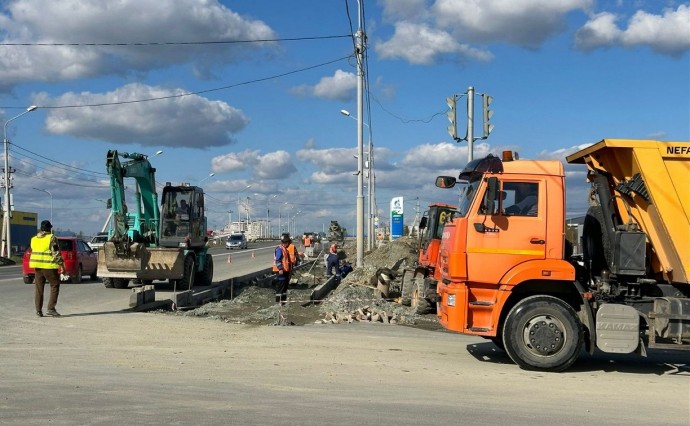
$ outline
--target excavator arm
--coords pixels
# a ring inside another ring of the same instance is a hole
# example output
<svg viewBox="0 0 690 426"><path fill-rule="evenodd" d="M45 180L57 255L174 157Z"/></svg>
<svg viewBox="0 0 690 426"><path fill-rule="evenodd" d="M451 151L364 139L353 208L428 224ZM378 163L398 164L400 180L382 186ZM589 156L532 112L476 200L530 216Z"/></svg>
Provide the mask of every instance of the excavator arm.
<svg viewBox="0 0 690 426"><path fill-rule="evenodd" d="M110 150L107 155L106 168L110 178L111 196L111 209L113 221L113 233L110 240L116 243L141 242L152 244L158 240L158 226L160 218L155 182L155 170L148 160L146 155L135 153L119 153L115 150ZM133 178L136 182L136 190L135 211L129 212L125 199L125 178ZM119 157L129 160L121 163Z"/></svg>

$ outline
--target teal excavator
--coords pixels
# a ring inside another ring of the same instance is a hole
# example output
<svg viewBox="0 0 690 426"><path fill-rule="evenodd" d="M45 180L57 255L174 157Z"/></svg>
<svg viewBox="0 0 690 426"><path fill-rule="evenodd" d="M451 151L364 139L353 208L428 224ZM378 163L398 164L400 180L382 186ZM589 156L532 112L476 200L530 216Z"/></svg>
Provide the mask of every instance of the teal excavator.
<svg viewBox="0 0 690 426"><path fill-rule="evenodd" d="M111 211L112 224L107 241L98 253L98 274L107 288L127 288L131 280L138 280L145 284L167 280L178 289L190 289L195 285L211 285L213 277L213 261L207 246L207 221L205 216L204 193L202 188L184 183L176 186L168 182L164 185L159 208L156 189L155 172L146 155L135 153L119 153L115 149L107 152L106 168L110 179L111 197L108 201L108 207ZM125 197L125 178L134 178L136 191L134 202L127 205ZM120 157L126 160L121 162Z"/></svg>

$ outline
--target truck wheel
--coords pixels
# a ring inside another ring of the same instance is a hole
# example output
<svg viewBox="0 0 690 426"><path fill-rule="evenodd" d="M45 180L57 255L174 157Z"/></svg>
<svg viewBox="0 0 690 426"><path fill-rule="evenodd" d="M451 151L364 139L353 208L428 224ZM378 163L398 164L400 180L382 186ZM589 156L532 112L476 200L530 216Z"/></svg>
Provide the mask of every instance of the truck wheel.
<svg viewBox="0 0 690 426"><path fill-rule="evenodd" d="M113 279L111 278L102 278L102 282L103 282L105 288L113 288L114 286Z"/></svg>
<svg viewBox="0 0 690 426"><path fill-rule="evenodd" d="M601 275L602 269L608 269L612 256L611 243L604 233L605 225L603 212L600 206L593 206L588 209L583 225L583 254L586 266L591 268L592 275Z"/></svg>
<svg viewBox="0 0 690 426"><path fill-rule="evenodd" d="M417 314L427 314L431 312L431 303L426 298L428 287L424 278L420 276L414 279L411 286L412 288L411 301L410 305Z"/></svg>
<svg viewBox="0 0 690 426"><path fill-rule="evenodd" d="M98 279L97 272L97 270L94 270L90 275L90 280L94 281Z"/></svg>
<svg viewBox="0 0 690 426"><path fill-rule="evenodd" d="M401 303L406 306L411 306L412 298L412 294L414 290L415 285L414 272L413 270L404 270L403 275L401 281L401 287L400 291L401 295L400 299Z"/></svg>
<svg viewBox="0 0 690 426"><path fill-rule="evenodd" d="M213 260L211 255L207 254L205 257L205 263L203 271L196 273L196 285L207 286L211 286L213 278Z"/></svg>
<svg viewBox="0 0 690 426"><path fill-rule="evenodd" d="M71 277L71 282L75 284L80 284L82 281L82 274L83 272L82 267L80 264L77 269L76 274L75 276Z"/></svg>
<svg viewBox="0 0 690 426"><path fill-rule="evenodd" d="M34 281L34 277L32 276L23 276L23 282L26 284L32 284Z"/></svg>
<svg viewBox="0 0 690 426"><path fill-rule="evenodd" d="M113 284L114 288L121 289L127 289L129 285L129 279L117 278L115 278L111 280L113 280Z"/></svg>
<svg viewBox="0 0 690 426"><path fill-rule="evenodd" d="M539 370L556 372L565 370L575 362L579 355L583 344L584 336L583 329L575 311L563 301L553 296L531 296L521 301L513 307L506 318L503 329L503 341L506 351L512 360L522 368L528 370Z"/></svg>

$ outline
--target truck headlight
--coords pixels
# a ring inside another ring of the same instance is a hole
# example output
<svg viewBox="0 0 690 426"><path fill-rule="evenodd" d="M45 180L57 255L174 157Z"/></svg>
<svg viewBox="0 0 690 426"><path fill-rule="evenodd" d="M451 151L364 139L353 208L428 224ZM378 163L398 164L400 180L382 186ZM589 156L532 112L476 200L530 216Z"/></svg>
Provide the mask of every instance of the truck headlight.
<svg viewBox="0 0 690 426"><path fill-rule="evenodd" d="M454 294L449 294L447 297L447 306L455 306L456 295Z"/></svg>

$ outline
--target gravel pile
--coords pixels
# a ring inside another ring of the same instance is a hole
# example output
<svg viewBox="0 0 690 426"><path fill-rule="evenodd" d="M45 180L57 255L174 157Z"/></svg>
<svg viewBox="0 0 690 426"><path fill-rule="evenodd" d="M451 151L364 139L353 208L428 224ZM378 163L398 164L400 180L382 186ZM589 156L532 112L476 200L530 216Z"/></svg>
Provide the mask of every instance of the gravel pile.
<svg viewBox="0 0 690 426"><path fill-rule="evenodd" d="M376 287L376 273L383 268L391 269L397 280L401 279L403 268L412 268L417 260L416 240L409 238L401 238L395 241L384 244L364 255L364 266L349 273L326 299L318 304L309 304L312 288L326 281L324 274L325 269L322 259L317 258L313 267L302 268L293 273L298 283L289 287L289 305L280 307L276 304L274 288L248 286L236 289L234 298L206 304L193 310L175 313L180 315L206 317L233 323L265 325L300 325L323 323L325 318L347 315L355 316L364 309L374 312L385 312L396 319L395 323L428 329L441 329L434 315L417 315L411 308L382 298ZM356 246L351 240L340 248L339 257L354 264L356 259Z"/></svg>

